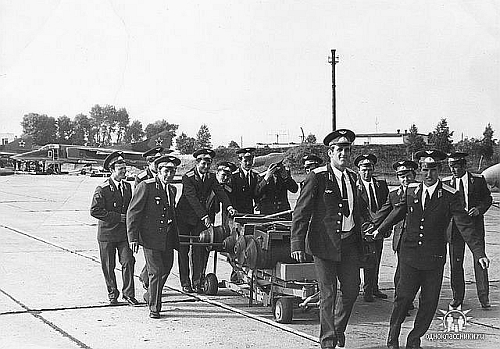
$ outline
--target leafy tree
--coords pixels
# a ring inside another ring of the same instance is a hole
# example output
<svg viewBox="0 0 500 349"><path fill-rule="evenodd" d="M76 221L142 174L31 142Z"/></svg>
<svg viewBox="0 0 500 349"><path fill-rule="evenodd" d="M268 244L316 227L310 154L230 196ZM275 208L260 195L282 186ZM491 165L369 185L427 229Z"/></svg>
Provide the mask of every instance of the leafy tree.
<svg viewBox="0 0 500 349"><path fill-rule="evenodd" d="M176 143L176 147L182 155L183 154L192 154L195 150L195 144L196 140L192 137L187 136L185 133L181 133L181 135L177 137Z"/></svg>
<svg viewBox="0 0 500 349"><path fill-rule="evenodd" d="M229 142L228 148L231 148L236 149L240 148L239 144L233 140Z"/></svg>
<svg viewBox="0 0 500 349"><path fill-rule="evenodd" d="M206 148L210 148L212 147L211 142L211 135L207 125L203 124L200 128L197 134L195 145L195 150Z"/></svg>
<svg viewBox="0 0 500 349"><path fill-rule="evenodd" d="M451 152L452 148L452 140L453 132L454 131L450 132L447 122L446 118L442 118L438 123L435 130L430 134L430 141L434 146L436 148L446 153Z"/></svg>
<svg viewBox="0 0 500 349"><path fill-rule="evenodd" d="M23 132L25 135L29 135L33 137L33 143L40 145L44 145L56 142L56 133L57 129L56 122L55 118L48 116L44 114L31 113L24 115L21 124L23 128Z"/></svg>
<svg viewBox="0 0 500 349"><path fill-rule="evenodd" d="M311 144L315 144L317 141L316 136L314 134L310 134L305 138L304 143Z"/></svg>
<svg viewBox="0 0 500 349"><path fill-rule="evenodd" d="M408 155L409 154L413 154L418 151L424 149L425 145L425 142L422 136L418 134L418 129L416 125L412 124L409 129L409 133L406 137L405 142Z"/></svg>
<svg viewBox="0 0 500 349"><path fill-rule="evenodd" d="M491 160L492 157L494 152L495 139L493 139L493 136L494 132L492 127L490 123L489 122L483 133L483 138L480 142L480 154L484 156L485 159L490 160Z"/></svg>
<svg viewBox="0 0 500 349"><path fill-rule="evenodd" d="M94 131L92 128L90 119L86 115L82 114L79 114L75 116L73 123L74 127L74 132L72 136L72 144L82 145L86 144L90 145L94 145Z"/></svg>
<svg viewBox="0 0 500 349"><path fill-rule="evenodd" d="M143 131L143 127L141 122L137 120L134 120L131 125L126 128L123 140L125 144L126 143L132 143L140 141L144 138L145 132Z"/></svg>
<svg viewBox="0 0 500 349"><path fill-rule="evenodd" d="M72 137L75 131L73 121L68 117L64 115L59 117L56 122L57 131L57 142L63 144L71 144L72 140Z"/></svg>
<svg viewBox="0 0 500 349"><path fill-rule="evenodd" d="M130 120L129 115L126 109L125 108L121 108L116 112L115 116L116 128L116 141L119 145L120 144L124 142L124 138L125 132L129 124Z"/></svg>
<svg viewBox="0 0 500 349"><path fill-rule="evenodd" d="M147 139L162 132L166 131L166 135L164 135L164 143L161 145L166 148L171 148L173 138L176 136L176 132L178 128L178 125L169 123L165 120L158 120L151 124L148 124L145 129Z"/></svg>

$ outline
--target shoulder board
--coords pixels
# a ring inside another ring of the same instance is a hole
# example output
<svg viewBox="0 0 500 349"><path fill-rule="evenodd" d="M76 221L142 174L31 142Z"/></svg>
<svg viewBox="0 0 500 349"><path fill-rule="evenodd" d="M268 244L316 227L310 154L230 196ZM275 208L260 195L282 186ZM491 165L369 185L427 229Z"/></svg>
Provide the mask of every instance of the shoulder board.
<svg viewBox="0 0 500 349"><path fill-rule="evenodd" d="M397 187L390 188L389 192L394 192L399 190L401 188L399 186Z"/></svg>
<svg viewBox="0 0 500 349"><path fill-rule="evenodd" d="M327 170L327 166L325 165L326 166L321 166L316 168L312 170L312 172L317 173L326 172Z"/></svg>
<svg viewBox="0 0 500 349"><path fill-rule="evenodd" d="M154 177L152 178L150 178L144 181L146 183L154 183L156 180Z"/></svg>
<svg viewBox="0 0 500 349"><path fill-rule="evenodd" d="M421 184L418 182L413 182L415 183L411 183L407 186L410 188L414 188L419 186Z"/></svg>
<svg viewBox="0 0 500 349"><path fill-rule="evenodd" d="M110 184L108 180L107 180L100 185L101 187L102 188L106 188L104 187L110 186Z"/></svg>
<svg viewBox="0 0 500 349"><path fill-rule="evenodd" d="M238 169L233 172L231 173L234 175L235 175L239 173L239 169Z"/></svg>
<svg viewBox="0 0 500 349"><path fill-rule="evenodd" d="M451 176L447 176L443 178L442 179L443 183L444 181L448 181L452 180L453 177Z"/></svg>
<svg viewBox="0 0 500 349"><path fill-rule="evenodd" d="M472 173L468 173L473 177L478 178L482 178L483 176L482 174Z"/></svg>
<svg viewBox="0 0 500 349"><path fill-rule="evenodd" d="M195 175L194 171L190 171L185 174L187 177L191 177L195 176Z"/></svg>
<svg viewBox="0 0 500 349"><path fill-rule="evenodd" d="M357 172L349 168L346 168L346 171L356 175L357 177Z"/></svg>
<svg viewBox="0 0 500 349"><path fill-rule="evenodd" d="M147 177L148 175L146 171L144 171L140 173L136 176L140 179L143 179Z"/></svg>
<svg viewBox="0 0 500 349"><path fill-rule="evenodd" d="M444 183L442 183L442 188L447 191L453 194L457 193L458 191L458 190Z"/></svg>

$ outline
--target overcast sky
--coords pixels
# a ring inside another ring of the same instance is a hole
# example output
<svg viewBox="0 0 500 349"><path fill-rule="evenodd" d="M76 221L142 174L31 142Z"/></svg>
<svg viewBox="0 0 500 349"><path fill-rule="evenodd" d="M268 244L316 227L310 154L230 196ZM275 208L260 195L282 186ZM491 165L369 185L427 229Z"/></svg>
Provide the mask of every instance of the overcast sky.
<svg viewBox="0 0 500 349"><path fill-rule="evenodd" d="M487 123L492 123L496 138L500 138L500 1L451 1L385 1L377 0L355 1L326 0L278 1L218 1L32 0L0 0L0 132L22 133L20 123L24 114L34 112L56 117L66 115L71 118L80 113L88 114L92 106L109 104L127 109L132 120L140 120L144 126L161 118L179 125L179 131L194 136L202 123L208 124L214 145L227 145L232 139L247 146L276 140L275 133L281 133L279 141L300 141L300 127L320 140L331 130L331 65L327 63L331 49L337 49L340 61L337 67L337 126L351 129L357 133L390 132L407 129L414 122L423 134L432 131L443 116L459 140L461 136L480 138Z"/></svg>

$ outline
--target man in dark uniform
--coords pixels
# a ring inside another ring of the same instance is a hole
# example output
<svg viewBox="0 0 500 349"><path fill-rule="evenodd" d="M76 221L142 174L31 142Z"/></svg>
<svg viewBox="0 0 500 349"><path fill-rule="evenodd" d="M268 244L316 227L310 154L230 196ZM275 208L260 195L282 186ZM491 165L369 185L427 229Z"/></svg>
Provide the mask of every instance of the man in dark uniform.
<svg viewBox="0 0 500 349"><path fill-rule="evenodd" d="M373 176L374 171L377 161L377 157L373 154L362 154L355 158L354 163L358 169L359 177L356 185L360 203L366 207L372 218L386 200L389 190L386 181L378 179ZM378 283L379 273L383 247L383 239L378 239L370 242L372 248L374 252L373 257L363 265L364 282L363 286L364 292L364 300L367 302L374 302L374 297L385 299L389 297L379 290Z"/></svg>
<svg viewBox="0 0 500 349"><path fill-rule="evenodd" d="M150 179L155 177L157 173L157 169L154 161L164 154L168 154L172 152L171 150L165 150L163 147L160 146L150 149L141 155L145 158L148 165L146 169L140 172L135 178L135 187L141 182L145 180ZM139 277L144 289L148 290L148 284L149 280L147 268L145 264Z"/></svg>
<svg viewBox="0 0 500 349"><path fill-rule="evenodd" d="M400 259L400 278L397 288L396 297L390 321L390 326L387 344L388 348L399 348L399 338L400 330L408 308L420 287L420 297L419 306L412 331L408 334L406 348L420 348L421 337L426 333L433 319L437 308L442 282L444 265L446 258L446 229L452 216L460 233L471 249L474 256L474 261L484 268L489 267L489 261L485 254L484 247L474 233L474 225L471 218L464 209L457 190L439 181L440 162L446 158L446 154L438 150L418 151L416 157L420 159L421 168L423 175L423 183L414 183L410 184L400 205L392 211L373 234L377 235L386 232L397 222L406 217L406 229L402 237L399 255Z"/></svg>
<svg viewBox="0 0 500 349"><path fill-rule="evenodd" d="M237 167L233 162L223 161L217 164L216 177L217 181L222 187L226 193L231 203L232 203L233 199L232 179L232 175L237 169ZM228 221L229 213L227 209L217 198L215 192L211 192L207 200L208 211L210 216L214 216L221 211L222 217L222 225L229 229Z"/></svg>
<svg viewBox="0 0 500 349"><path fill-rule="evenodd" d="M334 348L337 344L342 348L345 344L345 330L355 301L359 292L361 247L361 224L369 217L364 213L356 195L356 173L347 168L351 152L351 144L356 136L351 130L339 129L326 136L323 142L328 148L329 161L326 165L314 169L306 179L293 213L291 232L291 257L300 262L304 262L307 253L313 256L319 283L320 297L320 338L321 348ZM340 283L340 294L337 294L337 279Z"/></svg>
<svg viewBox="0 0 500 349"><path fill-rule="evenodd" d="M485 240L484 215L492 203L492 197L486 182L483 176L471 173L466 170L466 161L467 153L459 152L451 153L448 159L448 164L452 173L451 177L444 178L443 182L458 190L462 198L465 209L474 222L475 232L484 248ZM463 264L465 249L465 243L457 228L452 217L449 228L450 246L451 284L453 296L450 306L457 307L462 304L465 292L465 284ZM476 263L474 263L474 269L477 293L481 306L485 309L490 307L489 298L489 289L488 270L482 268Z"/></svg>
<svg viewBox="0 0 500 349"><path fill-rule="evenodd" d="M255 191L259 178L258 173L252 169L254 161L254 154L255 148L241 148L236 151L239 161L239 168L233 172L232 181L232 185L233 193L231 199L234 208L240 213L248 213L253 214L256 203Z"/></svg>
<svg viewBox="0 0 500 349"><path fill-rule="evenodd" d="M217 198L227 209L230 214L236 213L227 195L222 187L218 182L214 174L209 172L210 166L215 155L215 151L208 149L200 149L192 154L196 159L196 166L184 174L182 178L182 193L177 207L179 220L179 234L182 235L198 236L200 232L212 226L215 216L214 212L209 212L209 208L207 204L207 200L211 192L214 192ZM193 292L193 287L196 292L201 293L203 292L202 284L208 256L208 252L204 246L185 246L180 245L178 259L181 285L184 292ZM192 283L190 278L189 257L189 252L191 247Z"/></svg>
<svg viewBox="0 0 500 349"><path fill-rule="evenodd" d="M324 162L321 158L316 155L313 154L309 154L302 157L302 163L305 173L308 174L314 169L321 165Z"/></svg>
<svg viewBox="0 0 500 349"><path fill-rule="evenodd" d="M90 212L91 216L98 219L98 239L101 264L108 292L110 304L114 305L118 304L119 292L117 288L115 272L116 261L115 256L117 251L122 269L123 286L122 291L123 298L131 305L137 305L139 301L135 300L134 271L135 260L128 244L126 225L126 214L132 195L131 185L124 180L126 176L126 165L122 152L114 152L105 159L103 168L111 172L110 178L96 188L92 201Z"/></svg>
<svg viewBox="0 0 500 349"><path fill-rule="evenodd" d="M138 253L139 245L142 245L147 266L149 282L147 291L143 298L148 304L151 318L160 318L162 290L172 267L174 256L174 250L178 245L178 235L175 208L176 187L170 184L180 163L179 159L170 155L163 155L155 160L155 165L159 171L156 177L140 182L136 188L127 212L127 224L130 246L134 253Z"/></svg>
<svg viewBox="0 0 500 349"><path fill-rule="evenodd" d="M405 192L409 184L415 182L416 172L418 165L416 162L409 160L402 160L394 163L392 166L395 171L400 184L401 185L390 190L386 201L378 211L373 219L373 223L377 226L381 224L384 220L394 208L401 204L404 199ZM400 277L400 272L399 253L401 236L403 232L404 224L404 220L394 225L387 233L385 236L379 238L389 237L393 233L392 245L392 249L398 256L398 261L396 271L394 275L394 288L396 293L397 285ZM410 303L409 311L414 309L413 303ZM396 294L394 296L396 299Z"/></svg>
<svg viewBox="0 0 500 349"><path fill-rule="evenodd" d="M274 163L269 166L264 176L262 176L257 185L255 191L256 196L259 202L260 213L267 215L290 210L291 206L288 200L288 191L295 193L298 191L298 185L292 177L291 178L290 170L284 166L282 162ZM291 213L281 216L291 220Z"/></svg>

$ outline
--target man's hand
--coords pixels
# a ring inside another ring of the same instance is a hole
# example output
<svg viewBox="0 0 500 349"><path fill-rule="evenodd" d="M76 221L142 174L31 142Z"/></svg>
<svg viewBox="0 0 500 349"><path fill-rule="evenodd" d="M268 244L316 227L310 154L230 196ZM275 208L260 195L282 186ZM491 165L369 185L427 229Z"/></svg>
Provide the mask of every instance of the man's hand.
<svg viewBox="0 0 500 349"><path fill-rule="evenodd" d="M204 223L207 228L208 228L213 225L212 224L212 223L209 217L205 217L203 220Z"/></svg>
<svg viewBox="0 0 500 349"><path fill-rule="evenodd" d="M374 230L371 234L373 235L373 239L376 240L380 233L377 228L376 230Z"/></svg>
<svg viewBox="0 0 500 349"><path fill-rule="evenodd" d="M137 253L139 249L139 243L135 241L133 242L129 242L129 246L133 253Z"/></svg>
<svg viewBox="0 0 500 349"><path fill-rule="evenodd" d="M481 265L482 269L487 269L489 266L490 262L488 258L486 257L481 257L483 258L479 258L478 263Z"/></svg>
<svg viewBox="0 0 500 349"><path fill-rule="evenodd" d="M291 256L292 258L300 263L305 262L306 260L305 252L303 251L295 251L291 253Z"/></svg>
<svg viewBox="0 0 500 349"><path fill-rule="evenodd" d="M264 178L267 182L278 169L279 168L277 163L271 163L268 168L264 177Z"/></svg>
<svg viewBox="0 0 500 349"><path fill-rule="evenodd" d="M473 207L469 209L468 214L469 216L474 217L478 216L480 213L478 208L477 207Z"/></svg>
<svg viewBox="0 0 500 349"><path fill-rule="evenodd" d="M126 214L121 214L120 217L120 222L125 223L126 221Z"/></svg>

